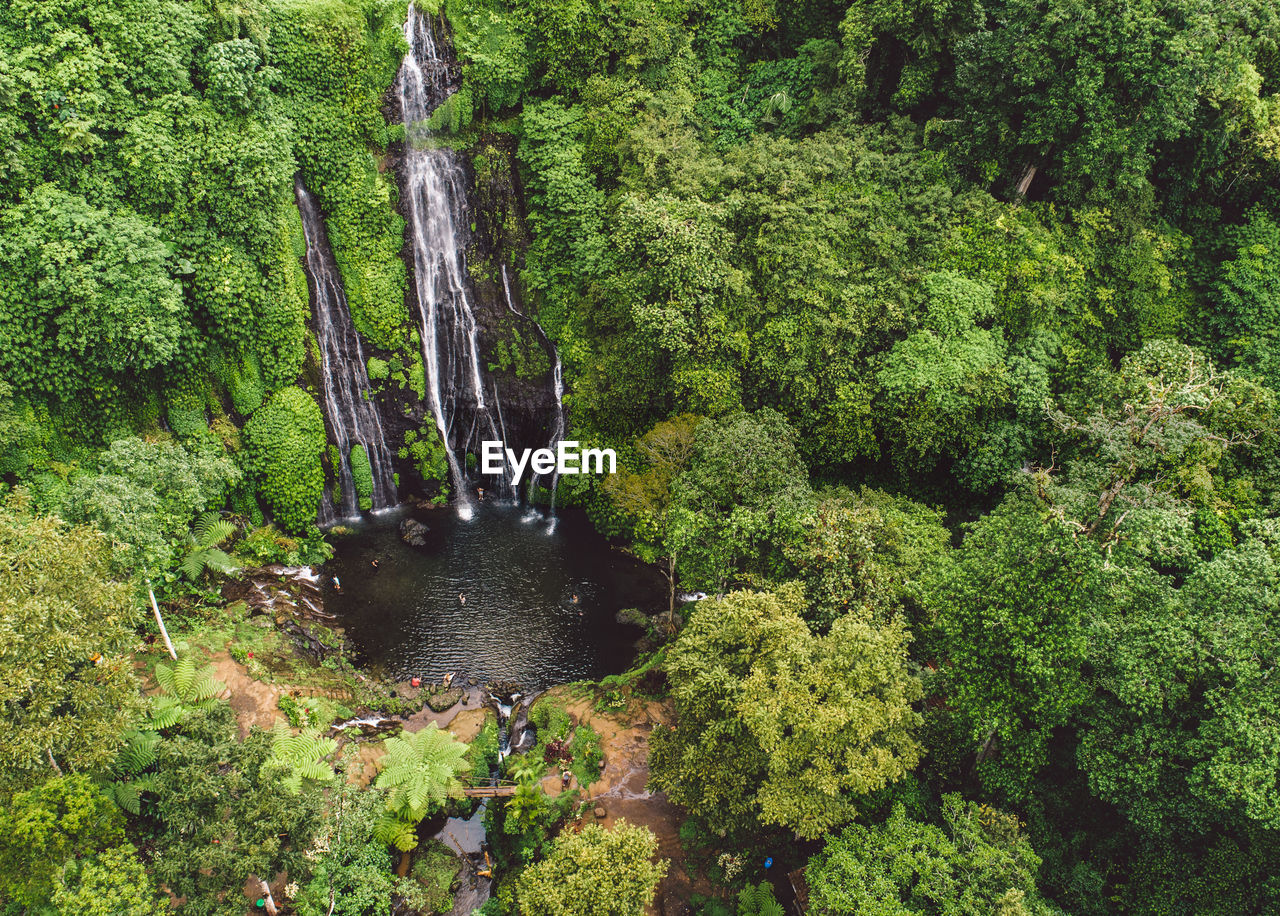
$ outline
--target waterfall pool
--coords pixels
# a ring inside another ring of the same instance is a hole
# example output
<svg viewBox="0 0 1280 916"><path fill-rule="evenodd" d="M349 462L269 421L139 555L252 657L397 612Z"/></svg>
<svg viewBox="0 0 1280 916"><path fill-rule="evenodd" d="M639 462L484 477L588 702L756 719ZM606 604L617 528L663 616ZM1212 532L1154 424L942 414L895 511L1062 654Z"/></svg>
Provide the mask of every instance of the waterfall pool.
<svg viewBox="0 0 1280 916"><path fill-rule="evenodd" d="M338 554L325 568L326 609L336 613L358 652L358 660L380 674L400 681L417 675L434 682L451 673L458 679L513 682L529 693L574 680L595 679L626 670L634 659L634 644L643 634L639 629L615 621L618 610L631 607L655 614L665 606L665 586L660 574L611 548L580 512L569 510L553 520L525 506L488 501L477 504L472 519L462 521L452 508L411 513L403 510L379 516L335 539ZM408 514L430 526L425 548L413 548L400 539L398 525ZM341 591L333 589L334 575L340 579Z"/></svg>

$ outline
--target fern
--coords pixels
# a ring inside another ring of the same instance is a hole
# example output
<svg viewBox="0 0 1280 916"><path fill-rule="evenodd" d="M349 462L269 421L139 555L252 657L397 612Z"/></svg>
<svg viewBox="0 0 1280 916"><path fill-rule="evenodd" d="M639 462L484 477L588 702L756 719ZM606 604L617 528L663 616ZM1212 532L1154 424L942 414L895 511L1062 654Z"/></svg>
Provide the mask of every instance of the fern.
<svg viewBox="0 0 1280 916"><path fill-rule="evenodd" d="M190 580L198 579L205 571L209 570L226 575L236 571L234 560L218 546L234 535L236 529L234 524L215 511L200 516L188 538L188 552L182 563L182 571Z"/></svg>
<svg viewBox="0 0 1280 916"><path fill-rule="evenodd" d="M142 794L148 791L155 791L157 783L153 775L139 775L154 765L158 757L157 748L161 739L157 732L133 730L125 734L125 745L119 754L111 770L112 780L100 783L102 790L124 811L135 816L140 815Z"/></svg>
<svg viewBox="0 0 1280 916"><path fill-rule="evenodd" d="M759 885L753 886L748 884L739 894L738 916L784 916L785 910L776 900L773 887L768 881L762 881Z"/></svg>
<svg viewBox="0 0 1280 916"><path fill-rule="evenodd" d="M415 825L429 813L431 806L443 803L448 797L463 797L462 786L457 777L471 768L467 757L468 747L448 733L440 731L434 722L419 732L390 738L386 743L387 750L383 770L377 778L377 787L388 792L387 808L397 819Z"/></svg>
<svg viewBox="0 0 1280 916"><path fill-rule="evenodd" d="M411 823L401 819L389 812L385 812L376 823L373 830L374 837L380 842L389 846L394 846L403 852L409 852L417 846L416 823Z"/></svg>
<svg viewBox="0 0 1280 916"><path fill-rule="evenodd" d="M149 724L152 729L160 731L178 724L194 712L211 708L217 701L217 697L226 689L226 685L214 678L211 666L197 668L193 659L189 655L172 665L158 664L154 673L162 693L152 698Z"/></svg>
<svg viewBox="0 0 1280 916"><path fill-rule="evenodd" d="M128 778L141 773L154 764L157 758L157 747L161 738L155 731L145 731L131 730L125 734L125 745L117 758L113 768L113 774L118 778Z"/></svg>
<svg viewBox="0 0 1280 916"><path fill-rule="evenodd" d="M286 770L287 774L282 780L282 784L293 794L298 794L301 790L304 780L327 781L335 774L326 759L337 750L337 741L326 737L321 737L317 731L304 731L299 734L292 734L285 723L277 721L272 746L271 763Z"/></svg>

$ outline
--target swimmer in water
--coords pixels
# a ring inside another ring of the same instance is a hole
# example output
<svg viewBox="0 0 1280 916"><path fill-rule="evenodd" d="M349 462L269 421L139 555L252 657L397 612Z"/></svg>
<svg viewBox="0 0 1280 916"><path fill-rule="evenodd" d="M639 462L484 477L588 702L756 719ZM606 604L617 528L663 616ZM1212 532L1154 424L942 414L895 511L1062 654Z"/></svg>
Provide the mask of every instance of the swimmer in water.
<svg viewBox="0 0 1280 916"><path fill-rule="evenodd" d="M478 496L480 501L483 501L484 496L484 492L485 492L483 488L478 488Z"/></svg>
<svg viewBox="0 0 1280 916"><path fill-rule="evenodd" d="M579 597L576 593L571 596L571 603L575 604L579 604Z"/></svg>
<svg viewBox="0 0 1280 916"><path fill-rule="evenodd" d="M459 597L460 604L465 605L466 601L465 595L461 593L460 592Z"/></svg>
<svg viewBox="0 0 1280 916"><path fill-rule="evenodd" d="M334 576L332 580L333 585L335 592L341 593L342 589L338 576Z"/></svg>
<svg viewBox="0 0 1280 916"><path fill-rule="evenodd" d="M377 569L379 566L379 561L376 557L375 559L371 560L371 564L372 568Z"/></svg>

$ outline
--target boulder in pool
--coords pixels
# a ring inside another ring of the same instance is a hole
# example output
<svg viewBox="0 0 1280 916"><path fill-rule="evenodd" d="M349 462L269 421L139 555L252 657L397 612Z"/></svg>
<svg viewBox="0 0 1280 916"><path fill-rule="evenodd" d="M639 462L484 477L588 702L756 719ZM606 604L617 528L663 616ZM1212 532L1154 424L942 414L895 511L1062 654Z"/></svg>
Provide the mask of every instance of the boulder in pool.
<svg viewBox="0 0 1280 916"><path fill-rule="evenodd" d="M616 619L618 623L642 628L646 628L650 622L648 616L641 611L635 608L625 608L618 611L616 615Z"/></svg>
<svg viewBox="0 0 1280 916"><path fill-rule="evenodd" d="M430 531L427 525L416 519L408 517L401 521L399 528L400 538L411 546L421 548L427 545L426 535Z"/></svg>
<svg viewBox="0 0 1280 916"><path fill-rule="evenodd" d="M427 699L427 705L435 712L440 713L449 709L459 702L466 693L460 688L453 687L431 694Z"/></svg>

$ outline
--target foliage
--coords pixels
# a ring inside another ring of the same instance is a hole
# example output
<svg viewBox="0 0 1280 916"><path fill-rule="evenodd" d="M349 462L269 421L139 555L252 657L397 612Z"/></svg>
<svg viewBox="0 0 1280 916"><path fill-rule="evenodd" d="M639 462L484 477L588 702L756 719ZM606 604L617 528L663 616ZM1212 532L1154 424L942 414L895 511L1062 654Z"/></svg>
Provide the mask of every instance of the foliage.
<svg viewBox="0 0 1280 916"><path fill-rule="evenodd" d="M187 654L171 665L163 663L156 664L155 677L161 692L152 697L149 724L151 728L162 731L180 723L196 713L211 709L216 705L221 694L228 688L214 677L212 666L198 667L192 655Z"/></svg>
<svg viewBox="0 0 1280 916"><path fill-rule="evenodd" d="M0 664L0 697L6 726L0 732L0 786L10 789L25 786L60 769L91 773L105 769L115 757L126 732L142 712L131 656L140 609L131 599L132 587L111 575L104 536L84 526L68 528L54 518L31 515L26 496L19 491L0 506Z"/></svg>
<svg viewBox="0 0 1280 916"><path fill-rule="evenodd" d="M462 787L458 777L471 767L466 759L467 746L442 730L433 722L420 731L390 738L386 741L387 752L376 785L387 794L386 811L374 831L379 839L404 851L412 850L417 846L416 825L435 808L451 797L462 797Z"/></svg>
<svg viewBox="0 0 1280 916"><path fill-rule="evenodd" d="M943 798L944 829L910 819L901 806L896 806L883 826L852 825L828 841L823 851L812 859L806 871L814 911L823 914L857 916L876 914L1001 914L1005 916L1050 916L1058 911L1041 898L1034 879L1040 862L1014 816L949 795Z"/></svg>
<svg viewBox="0 0 1280 916"><path fill-rule="evenodd" d="M337 751L337 743L334 739L321 736L318 731L306 730L294 735L284 723L277 722L272 741L271 764L285 770L286 774L281 780L281 785L295 795L301 793L304 782L325 782L333 779L333 768L326 760Z"/></svg>
<svg viewBox="0 0 1280 916"><path fill-rule="evenodd" d="M240 472L215 444L206 439L180 444L164 440L153 441L132 437L115 440L98 458L95 472L86 470L73 476L58 509L70 521L92 523L111 539L114 563L123 572L138 573L161 582L173 580L189 554L215 547L225 538L201 548L198 532L193 546L191 525L201 514L221 509L230 489L240 481ZM221 523L204 532L231 535ZM215 554L205 554L217 562Z"/></svg>
<svg viewBox="0 0 1280 916"><path fill-rule="evenodd" d="M311 878L301 889L295 900L300 916L365 916L370 913L390 913L392 891L395 886L390 857L385 845L373 839L373 830L384 804L381 793L371 790L360 790L348 784L341 784L333 789L333 801L326 808L312 848L305 853L310 863Z"/></svg>
<svg viewBox="0 0 1280 916"><path fill-rule="evenodd" d="M189 579L197 580L206 570L228 575L237 569L230 556L218 546L233 536L236 530L234 524L215 513L208 513L198 519L188 539L190 551L183 560L182 569Z"/></svg>
<svg viewBox="0 0 1280 916"><path fill-rule="evenodd" d="M272 740L268 733L253 728L243 741L238 740L234 717L228 706L220 704L192 715L160 744L156 772L156 812L160 825L151 872L176 894L188 897L184 910L200 914L223 913L223 897L230 892L238 894L249 875L273 875L284 869L299 877L307 875L305 852L309 847L319 821L319 797L313 789L296 796L277 778L278 770L271 760Z"/></svg>
<svg viewBox="0 0 1280 916"><path fill-rule="evenodd" d="M723 592L728 583L740 578L764 580L777 571L776 544L791 537L809 492L806 469L798 453L796 434L782 416L768 409L755 414L738 413L721 422L708 421L698 426L687 468L673 481L673 541L680 546L682 579L689 585Z"/></svg>
<svg viewBox="0 0 1280 916"><path fill-rule="evenodd" d="M351 447L349 461L354 485L361 509L368 510L372 508L373 476L369 458L363 446L357 443Z"/></svg>
<svg viewBox="0 0 1280 916"><path fill-rule="evenodd" d="M126 210L113 214L90 205L84 198L48 184L37 186L21 204L7 211L0 221L0 287L6 290L0 316L0 372L23 392L72 399L89 395L90 379L113 379L125 371L144 372L171 363L177 356L184 310L179 287L167 270L168 251L157 229Z"/></svg>
<svg viewBox="0 0 1280 916"><path fill-rule="evenodd" d="M605 911L626 916L639 916L653 899L657 884L666 873L667 861L652 861L657 849L657 840L647 828L629 825L623 818L608 830L596 824L589 824L578 831L565 831L557 838L549 857L521 872L516 891L521 912L534 916L567 916Z"/></svg>
<svg viewBox="0 0 1280 916"><path fill-rule="evenodd" d="M808 838L852 820L858 796L877 791L911 771L922 752L912 733L919 720L911 705L921 697L920 683L908 672L906 652L908 637L900 622L876 623L851 614L837 620L826 637L815 636L800 617L803 604L798 589L788 588L775 593L734 592L722 600L702 601L669 653L667 664L678 719L674 729L654 729L651 754L652 784L718 830L748 830L761 824L781 824Z"/></svg>
<svg viewBox="0 0 1280 916"><path fill-rule="evenodd" d="M300 388L290 387L276 392L264 406L258 410L244 427L247 463L262 497L281 526L288 531L299 532L314 524L324 486L324 473L321 462L325 439L325 427L320 409L314 400Z"/></svg>
<svg viewBox="0 0 1280 916"><path fill-rule="evenodd" d="M54 892L60 866L79 855L88 855L117 846L124 841L123 818L118 808L84 775L57 775L37 787L15 794L0 816L0 898L28 907L35 907L48 901Z"/></svg>
<svg viewBox="0 0 1280 916"><path fill-rule="evenodd" d="M108 849L93 857L70 862L58 873L52 899L58 916L160 916L169 909L159 896L134 847L128 843Z"/></svg>
<svg viewBox="0 0 1280 916"><path fill-rule="evenodd" d="M737 916L784 916L786 910L777 902L772 885L765 880L756 885L749 884L738 894Z"/></svg>

